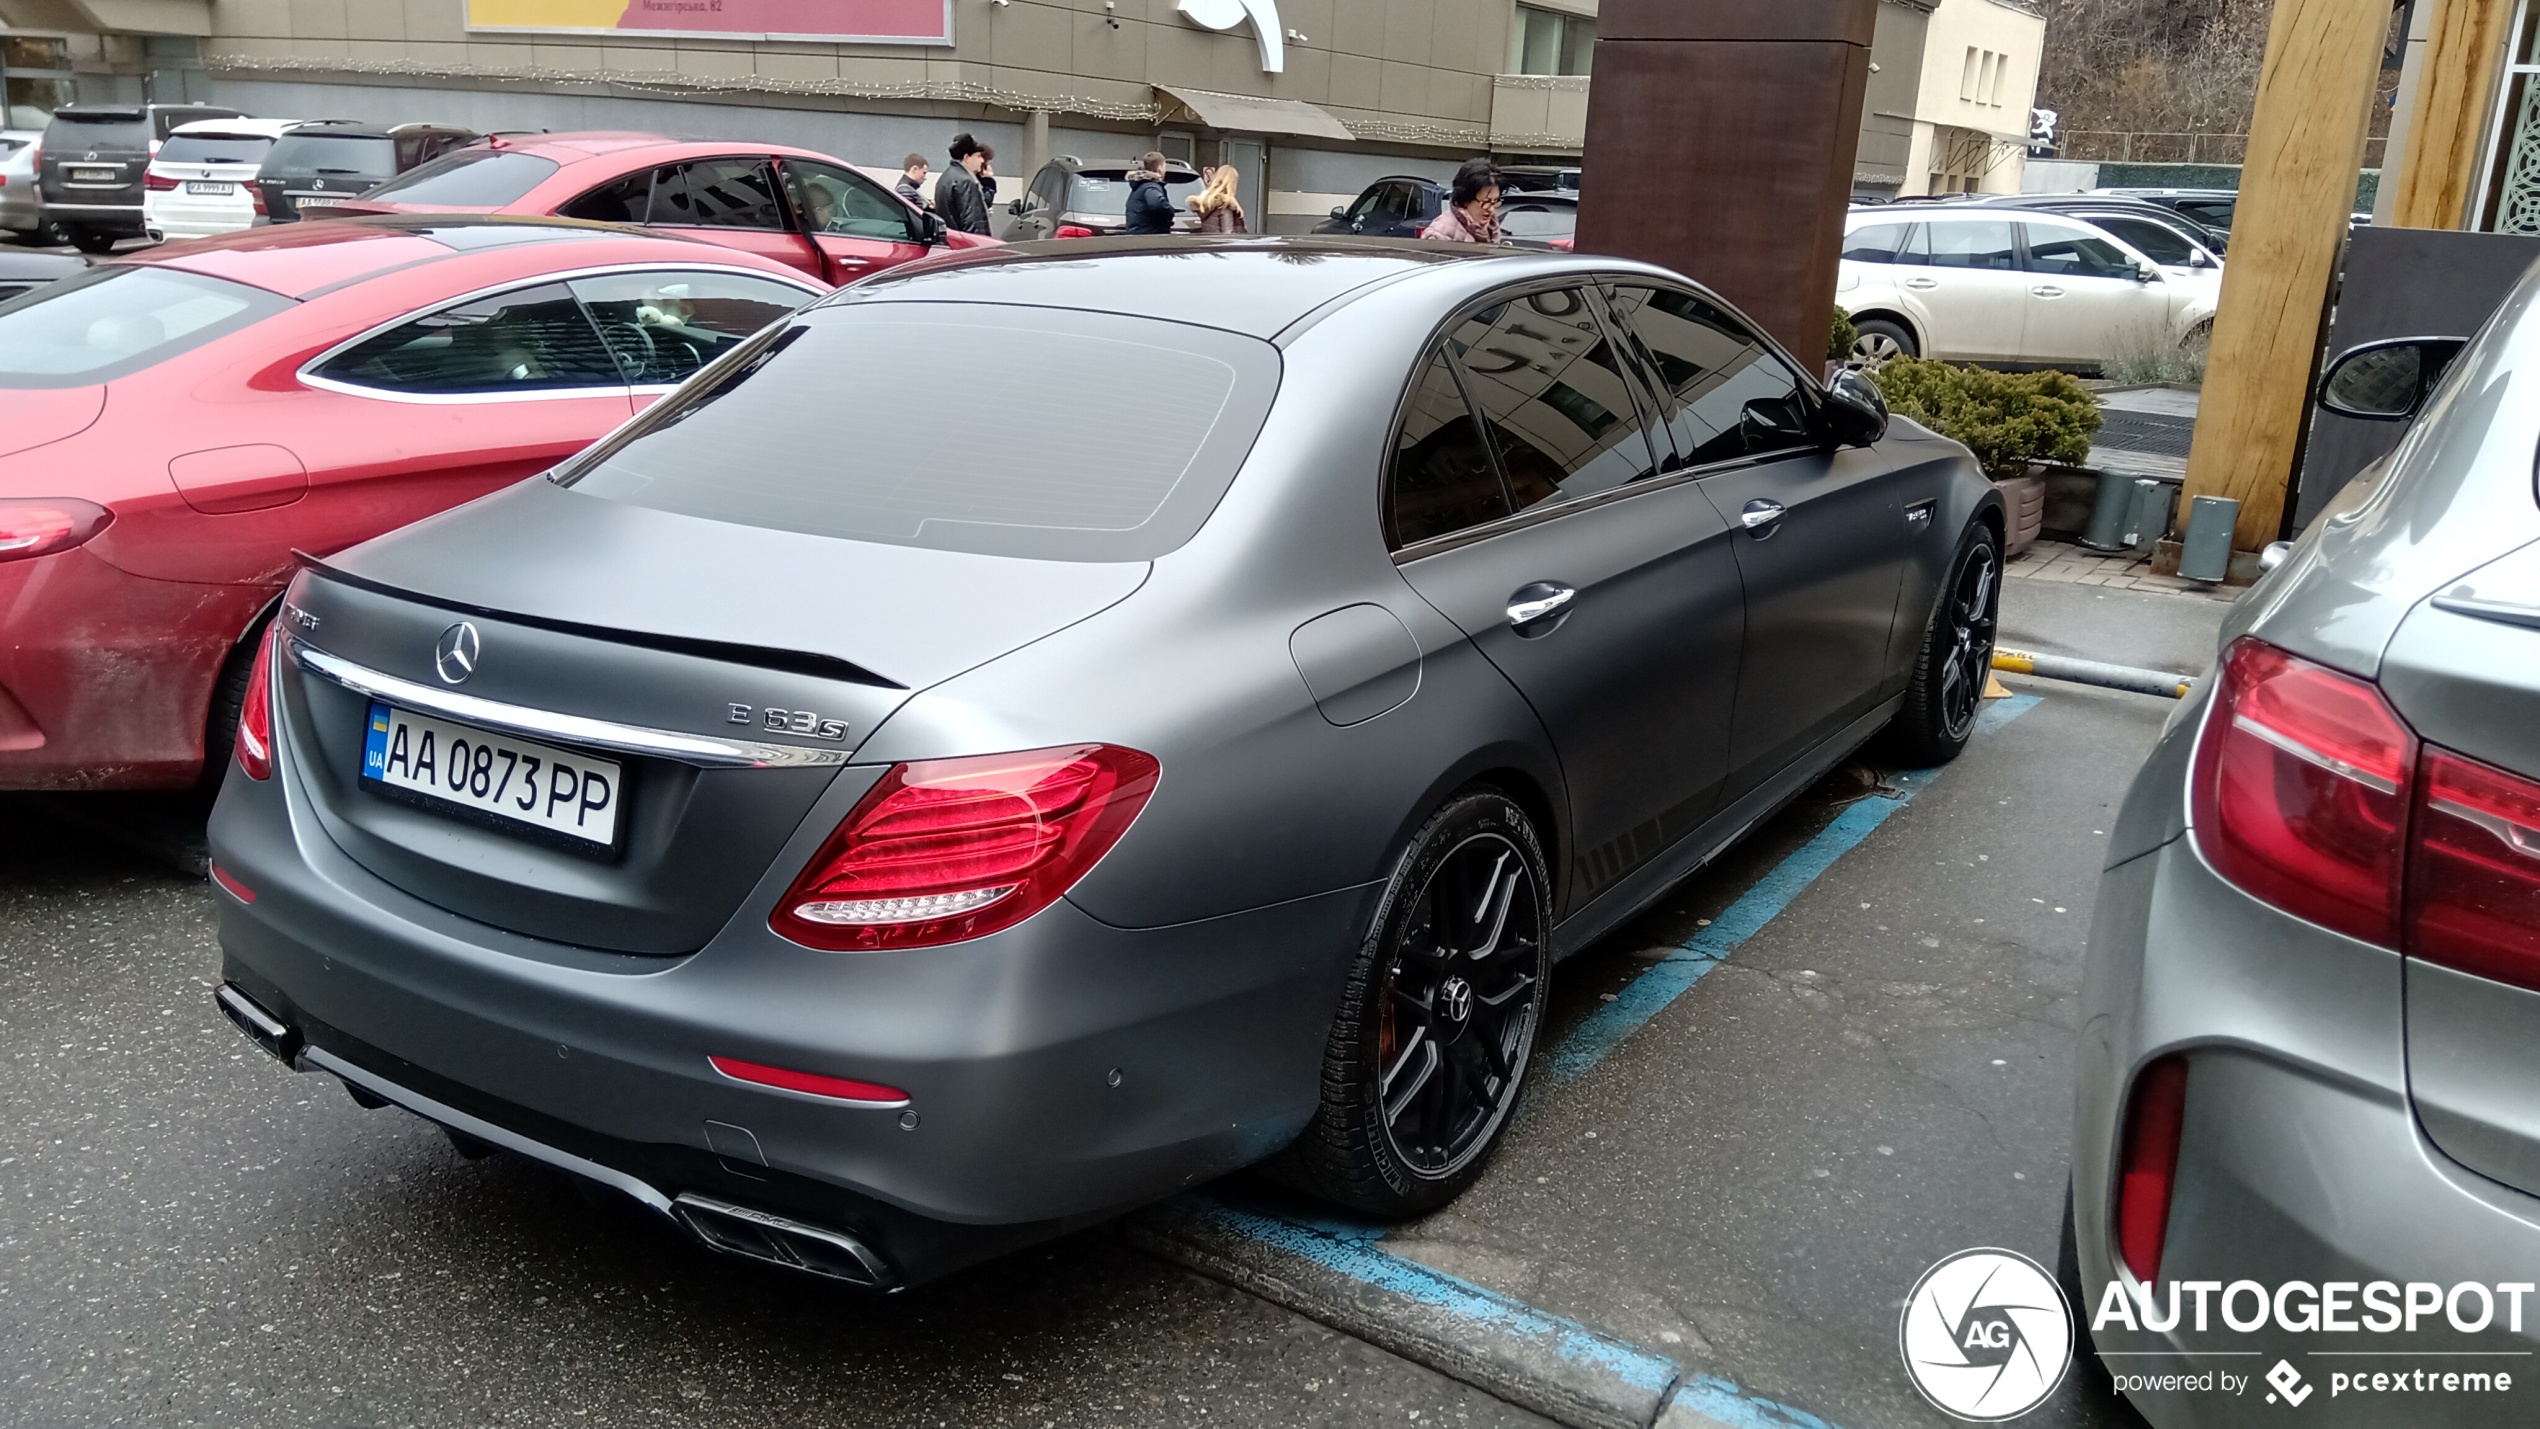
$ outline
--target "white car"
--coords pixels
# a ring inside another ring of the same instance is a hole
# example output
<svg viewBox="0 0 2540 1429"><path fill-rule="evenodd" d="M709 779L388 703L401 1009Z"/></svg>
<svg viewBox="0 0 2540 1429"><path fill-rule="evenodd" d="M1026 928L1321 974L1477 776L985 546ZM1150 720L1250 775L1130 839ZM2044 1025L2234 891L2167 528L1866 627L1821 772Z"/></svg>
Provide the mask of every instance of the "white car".
<svg viewBox="0 0 2540 1429"><path fill-rule="evenodd" d="M297 121L247 118L199 120L176 127L152 158L144 177L144 226L155 239L175 239L210 236L253 227L258 217L250 187L274 142Z"/></svg>
<svg viewBox="0 0 2540 1429"><path fill-rule="evenodd" d="M2120 356L2180 346L2209 331L2220 287L2220 268L2167 268L2091 221L2036 210L1953 204L1885 206L1855 211L1848 217L1836 297L1859 332L1853 355L1871 362L1905 354L1998 365L2093 370Z"/></svg>

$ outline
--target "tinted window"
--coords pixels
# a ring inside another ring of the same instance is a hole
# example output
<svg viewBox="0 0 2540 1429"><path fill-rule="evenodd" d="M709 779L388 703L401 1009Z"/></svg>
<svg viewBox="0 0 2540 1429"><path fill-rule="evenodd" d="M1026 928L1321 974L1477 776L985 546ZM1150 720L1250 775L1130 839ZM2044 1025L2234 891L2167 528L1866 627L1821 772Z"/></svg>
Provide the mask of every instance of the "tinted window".
<svg viewBox="0 0 2540 1429"><path fill-rule="evenodd" d="M2183 235L2156 220L2115 216L2092 216L2092 221L2132 246L2154 262L2167 265L2186 265L2191 263L2196 247Z"/></svg>
<svg viewBox="0 0 2540 1429"><path fill-rule="evenodd" d="M275 144L265 160L264 173L337 177L363 177L385 180L397 173L394 141L383 135L285 134Z"/></svg>
<svg viewBox="0 0 2540 1429"><path fill-rule="evenodd" d="M0 305L0 387L35 388L78 386L107 381L135 372L293 306L292 301L261 289L158 267L130 266L97 269L35 289Z"/></svg>
<svg viewBox="0 0 2540 1429"><path fill-rule="evenodd" d="M1409 397L1394 454L1387 503L1391 545L1400 548L1504 517L1511 509L1482 435L1443 351L1432 356Z"/></svg>
<svg viewBox="0 0 2540 1429"><path fill-rule="evenodd" d="M700 161L663 169L657 176L648 222L657 225L781 230L787 226L775 192L773 176L765 161L742 159Z"/></svg>
<svg viewBox="0 0 2540 1429"><path fill-rule="evenodd" d="M813 309L762 347L735 355L736 366L705 375L565 473L560 482L588 494L716 520L831 537L1046 559L1145 560L1177 547L1200 528L1248 452L1278 386L1278 352L1267 343L1219 330L1118 315L978 304L863 302ZM1066 434L1050 451L1020 454L1003 439L1007 429ZM942 417L948 411L996 412L997 423Z"/></svg>
<svg viewBox="0 0 2540 1429"><path fill-rule="evenodd" d="M654 171L646 170L590 191L559 208L561 216L604 222L639 224L646 222L653 185Z"/></svg>
<svg viewBox="0 0 2540 1429"><path fill-rule="evenodd" d="M71 159L88 150L145 152L153 136L146 117L140 111L119 111L82 115L64 111L55 114L45 131L44 151Z"/></svg>
<svg viewBox="0 0 2540 1429"><path fill-rule="evenodd" d="M833 165L789 158L781 161L789 192L805 232L849 236L904 243L913 241L909 208L862 177Z"/></svg>
<svg viewBox="0 0 2540 1429"><path fill-rule="evenodd" d="M379 390L417 394L491 394L624 386L624 377L571 292L559 282L480 299L412 320L361 343L327 362L315 375Z"/></svg>
<svg viewBox="0 0 2540 1429"><path fill-rule="evenodd" d="M2034 272L2070 277L2133 278L2136 273L2135 261L2108 240L2074 230L2030 224L2027 269Z"/></svg>
<svg viewBox="0 0 2540 1429"><path fill-rule="evenodd" d="M1045 167L1035 178L1028 194L1033 208L1056 208L1067 186L1067 172L1063 169L1053 165Z"/></svg>
<svg viewBox="0 0 2540 1429"><path fill-rule="evenodd" d="M175 135L165 141L156 158L175 163L225 163L256 164L264 159L274 144L274 140L258 136L196 135Z"/></svg>
<svg viewBox="0 0 2540 1429"><path fill-rule="evenodd" d="M1131 185L1127 178L1115 171L1109 175L1080 173L1075 178L1067 208L1069 212L1088 215L1125 216ZM1197 194L1199 181L1192 175L1168 174L1166 178L1166 195L1179 209L1187 198Z"/></svg>
<svg viewBox="0 0 2540 1429"><path fill-rule="evenodd" d="M1459 325L1446 340L1468 382L1469 394L1499 460L1511 503L1520 511L1551 500L1592 495L1650 474L1651 449L1623 367L1581 291L1563 289L1534 294L1490 308Z"/></svg>
<svg viewBox="0 0 2540 1429"><path fill-rule="evenodd" d="M405 203L467 207L498 207L518 200L559 168L553 160L516 151L478 147L456 150L367 192L363 197Z"/></svg>
<svg viewBox="0 0 2540 1429"><path fill-rule="evenodd" d="M2011 223L2006 220L1947 220L1928 223L1926 239L1931 267L2010 271L2018 267Z"/></svg>
<svg viewBox="0 0 2540 1429"><path fill-rule="evenodd" d="M1868 263L1893 264L1911 239L1915 225L1908 223L1874 224L1860 229L1847 239L1841 257L1845 260Z"/></svg>
<svg viewBox="0 0 2540 1429"><path fill-rule="evenodd" d="M1814 443L1807 396L1799 378L1740 323L1707 301L1681 291L1623 287L1613 297L1614 310L1636 333L1665 390L1661 395L1677 451L1691 463L1708 463L1788 450Z"/></svg>
<svg viewBox="0 0 2540 1429"><path fill-rule="evenodd" d="M604 344L619 361L627 382L642 387L680 382L752 334L791 313L814 295L771 280L705 271L621 274L574 280L569 285L598 326Z"/></svg>

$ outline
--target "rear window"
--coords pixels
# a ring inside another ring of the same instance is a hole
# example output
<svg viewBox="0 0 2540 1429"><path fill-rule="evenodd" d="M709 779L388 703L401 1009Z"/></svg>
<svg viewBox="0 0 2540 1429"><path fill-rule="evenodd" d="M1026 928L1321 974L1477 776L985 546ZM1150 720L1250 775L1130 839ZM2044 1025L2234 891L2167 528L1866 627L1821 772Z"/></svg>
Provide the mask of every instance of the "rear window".
<svg viewBox="0 0 2540 1429"><path fill-rule="evenodd" d="M1513 238L1554 239L1575 236L1577 208L1566 205L1544 205L1520 203L1514 206L1503 207L1499 215L1503 235Z"/></svg>
<svg viewBox="0 0 2540 1429"><path fill-rule="evenodd" d="M275 143L272 139L260 136L242 135L175 135L165 141L156 158L173 163L260 163Z"/></svg>
<svg viewBox="0 0 2540 1429"><path fill-rule="evenodd" d="M289 298L246 285L155 266L113 266L99 269L39 288L0 305L0 388L54 388L89 385L129 375L293 306Z"/></svg>
<svg viewBox="0 0 2540 1429"><path fill-rule="evenodd" d="M265 173L276 174L366 177L384 180L396 174L395 140L385 136L325 134L286 134L275 145L265 161Z"/></svg>
<svg viewBox="0 0 2540 1429"><path fill-rule="evenodd" d="M1133 184L1124 176L1107 176L1079 173L1074 181L1066 208L1068 212L1124 217ZM1200 181L1196 176L1168 175L1165 182L1167 195L1178 209L1185 206L1184 200L1199 193Z"/></svg>
<svg viewBox="0 0 2540 1429"><path fill-rule="evenodd" d="M402 203L495 207L517 201L560 167L555 161L522 152L481 148L459 149L365 193L362 197Z"/></svg>
<svg viewBox="0 0 2540 1429"><path fill-rule="evenodd" d="M146 152L153 136L142 113L135 112L79 116L68 112L57 112L47 127L44 145L46 152L71 156L71 151L89 149Z"/></svg>
<svg viewBox="0 0 2540 1429"><path fill-rule="evenodd" d="M1215 507L1249 450L1279 385L1279 356L1268 343L1218 330L1121 315L970 304L864 303L815 310L669 398L557 479L582 493L697 517L829 537L1038 559L1128 561L1156 557L1188 541ZM1051 440L1019 448L999 438L1007 430L1048 434Z"/></svg>

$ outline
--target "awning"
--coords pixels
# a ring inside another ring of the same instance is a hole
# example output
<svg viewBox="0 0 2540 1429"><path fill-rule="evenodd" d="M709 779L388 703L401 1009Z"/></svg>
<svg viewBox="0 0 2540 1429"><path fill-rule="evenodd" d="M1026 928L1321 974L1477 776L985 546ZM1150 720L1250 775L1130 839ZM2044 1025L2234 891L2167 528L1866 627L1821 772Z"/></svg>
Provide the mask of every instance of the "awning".
<svg viewBox="0 0 2540 1429"><path fill-rule="evenodd" d="M1300 101L1210 91L1174 86L1156 85L1157 91L1169 99L1167 121L1195 122L1219 130L1294 135L1351 141L1356 137L1340 120L1318 106ZM1184 114L1171 112L1176 105Z"/></svg>

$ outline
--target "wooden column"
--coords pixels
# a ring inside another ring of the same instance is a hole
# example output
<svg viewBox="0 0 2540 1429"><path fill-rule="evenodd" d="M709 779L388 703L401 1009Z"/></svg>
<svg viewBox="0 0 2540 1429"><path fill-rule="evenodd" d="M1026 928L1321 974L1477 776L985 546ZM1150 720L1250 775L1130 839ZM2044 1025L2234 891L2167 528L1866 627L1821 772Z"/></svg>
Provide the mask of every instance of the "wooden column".
<svg viewBox="0 0 2540 1429"><path fill-rule="evenodd" d="M1602 0L1590 95L1577 251L1637 258L1667 266L1712 287L1745 311L1806 364L1826 355L1844 218L1849 201L1878 0Z"/></svg>
<svg viewBox="0 0 2540 1429"><path fill-rule="evenodd" d="M2415 107L2411 115L2388 222L2395 227L2459 229L2471 223L2480 177L2477 171L2516 0L2437 0L2418 69Z"/></svg>
<svg viewBox="0 0 2540 1429"><path fill-rule="evenodd" d="M2235 547L2253 550L2277 538L2316 370L2323 313L2347 229L2390 10L2387 0L2275 0L2186 483L2186 494L2233 497L2240 501Z"/></svg>

